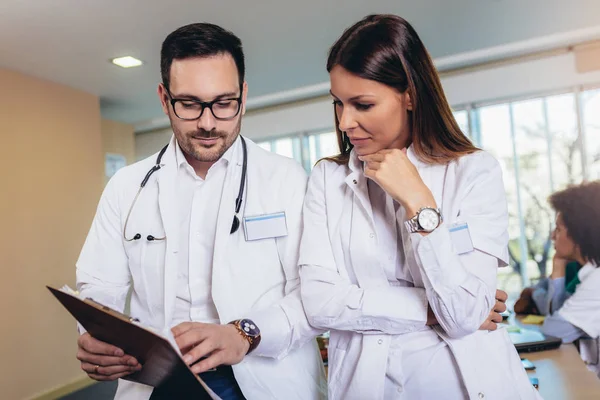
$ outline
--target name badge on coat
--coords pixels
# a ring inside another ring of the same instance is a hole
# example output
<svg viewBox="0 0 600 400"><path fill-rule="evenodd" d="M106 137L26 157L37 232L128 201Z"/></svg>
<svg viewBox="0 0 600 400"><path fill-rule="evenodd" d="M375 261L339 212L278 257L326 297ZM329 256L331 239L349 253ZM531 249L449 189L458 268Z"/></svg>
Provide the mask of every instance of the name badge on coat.
<svg viewBox="0 0 600 400"><path fill-rule="evenodd" d="M243 221L246 241L250 241L287 236L287 225L285 212L277 212L279 213L268 214L249 217L244 217Z"/></svg>
<svg viewBox="0 0 600 400"><path fill-rule="evenodd" d="M468 224L459 222L449 226L449 230L453 246L455 250L458 255L465 254L473 251L474 249L469 230Z"/></svg>

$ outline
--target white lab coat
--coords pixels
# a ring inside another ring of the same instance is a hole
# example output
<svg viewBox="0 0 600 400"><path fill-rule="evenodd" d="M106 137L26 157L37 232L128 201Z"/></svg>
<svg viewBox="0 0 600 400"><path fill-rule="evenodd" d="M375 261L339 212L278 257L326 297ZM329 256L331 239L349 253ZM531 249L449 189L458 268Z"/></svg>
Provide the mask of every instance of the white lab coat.
<svg viewBox="0 0 600 400"><path fill-rule="evenodd" d="M242 168L242 151L239 145L228 166L217 219L212 280L212 296L222 324L240 318L249 318L255 321L262 331L262 342L254 352L232 368L246 399L320 399L326 396L324 372L315 338L319 332L309 325L301 303L297 258L302 225L301 214L306 185L306 173L295 161L267 152L247 139L248 159L246 192L239 217L253 216L285 211L288 236L246 242L243 225L234 235L230 234ZM182 238L178 238L177 201L174 188L176 183L175 141L173 137L162 159L162 168L154 173L141 193L129 220L127 231L128 238L140 231L143 239L130 242L123 241L123 228L130 206L144 176L155 163L156 155L119 170L108 184L101 198L95 218L77 264L77 284L82 294L118 310L123 310L127 293L132 284L131 314L160 332L170 328L174 311L178 270L178 249ZM117 399L148 399L153 388L121 380L117 392ZM149 234L159 237L166 235L167 240L149 242L144 239Z"/></svg>
<svg viewBox="0 0 600 400"><path fill-rule="evenodd" d="M580 339L580 353L583 360L591 371L593 371L600 379L600 348L599 344L600 340L600 269L590 261L579 270L578 275L581 282L571 297L567 299L557 313L567 321L584 331L590 337Z"/></svg>
<svg viewBox="0 0 600 400"><path fill-rule="evenodd" d="M304 208L304 229L300 254L302 296L309 321L316 327L332 330L329 345L329 400L383 399L390 342L396 336L425 326L427 301L431 305L441 325L435 331L448 345L457 363L469 397L475 399L533 399L539 396L528 380L517 353L505 329L490 332L477 330L494 305L497 267L505 266L508 258L507 209L500 167L495 159L485 152L478 152L446 165L427 165L418 160L410 147L408 156L433 194L443 214L444 223L425 238L402 229L402 240L407 265L416 287L392 287L378 262L375 229L365 175L353 151L349 165L339 165L328 161L320 162L314 169L309 182ZM454 250L448 227L459 220L468 224L475 251L459 256ZM407 219L401 207L397 218ZM433 376L430 384L437 384Z"/></svg>

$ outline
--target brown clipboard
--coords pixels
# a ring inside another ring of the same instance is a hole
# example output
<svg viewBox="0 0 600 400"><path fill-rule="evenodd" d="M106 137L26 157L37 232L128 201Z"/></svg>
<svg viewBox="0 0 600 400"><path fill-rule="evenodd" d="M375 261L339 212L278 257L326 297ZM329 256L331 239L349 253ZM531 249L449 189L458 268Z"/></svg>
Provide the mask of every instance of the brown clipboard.
<svg viewBox="0 0 600 400"><path fill-rule="evenodd" d="M47 286L50 291L67 310L94 338L118 347L128 354L136 358L142 365L141 370L125 377L123 379L161 389L161 392L166 392L175 399L199 399L216 400L220 399L189 367L167 339L135 323L134 319L88 298L83 300L64 291Z"/></svg>

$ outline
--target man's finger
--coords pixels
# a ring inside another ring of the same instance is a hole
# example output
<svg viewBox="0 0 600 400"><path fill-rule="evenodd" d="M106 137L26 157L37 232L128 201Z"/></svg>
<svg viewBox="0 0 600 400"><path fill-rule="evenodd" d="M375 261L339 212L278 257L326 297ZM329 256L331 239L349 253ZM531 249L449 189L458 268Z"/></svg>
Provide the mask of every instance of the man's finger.
<svg viewBox="0 0 600 400"><path fill-rule="evenodd" d="M94 338L90 335L86 333L87 334L82 335L78 340L79 347L90 353L101 355L106 355L120 357L124 356L124 351L117 347L107 343L98 340Z"/></svg>
<svg viewBox="0 0 600 400"><path fill-rule="evenodd" d="M194 363L199 360L203 357L209 356L210 353L217 349L216 343L214 340L208 339L198 345L193 348L185 354L183 358L185 362L189 365Z"/></svg>
<svg viewBox="0 0 600 400"><path fill-rule="evenodd" d="M182 334L175 338L175 340L180 350L186 349L197 346L205 340L210 336L208 330L196 329L192 329Z"/></svg>
<svg viewBox="0 0 600 400"><path fill-rule="evenodd" d="M215 368L223 364L223 357L222 352L215 352L205 359L199 362L192 367L192 371L197 374L199 374Z"/></svg>
<svg viewBox="0 0 600 400"><path fill-rule="evenodd" d="M171 331L174 337L176 337L192 329L198 325L203 325L199 323L184 322L172 328Z"/></svg>
<svg viewBox="0 0 600 400"><path fill-rule="evenodd" d="M133 357L128 355L121 357L107 356L92 354L80 349L77 354L77 359L82 362L86 362L95 365L105 366L118 365L124 365L135 366L139 364L137 360Z"/></svg>
<svg viewBox="0 0 600 400"><path fill-rule="evenodd" d="M100 366L88 363L82 363L81 366L82 370L89 374L108 376L125 373L132 373L142 369L140 364L137 368L125 365Z"/></svg>

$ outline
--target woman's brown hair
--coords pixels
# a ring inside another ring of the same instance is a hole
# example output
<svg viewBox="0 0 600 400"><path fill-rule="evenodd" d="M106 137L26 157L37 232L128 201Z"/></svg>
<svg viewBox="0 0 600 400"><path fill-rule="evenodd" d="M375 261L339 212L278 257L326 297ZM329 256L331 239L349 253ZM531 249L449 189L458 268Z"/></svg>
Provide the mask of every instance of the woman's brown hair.
<svg viewBox="0 0 600 400"><path fill-rule="evenodd" d="M395 89L402 93L408 91L413 107L410 117L411 134L414 151L421 161L428 163L443 164L478 150L460 129L454 118L443 91L438 74L428 53L416 32L408 22L399 16L391 15L370 15L358 22L343 33L330 50L327 65L328 72L338 65L359 77L379 82ZM340 131L338 118L336 114L335 123L340 154L329 159L340 164L347 164L352 146L344 132Z"/></svg>

